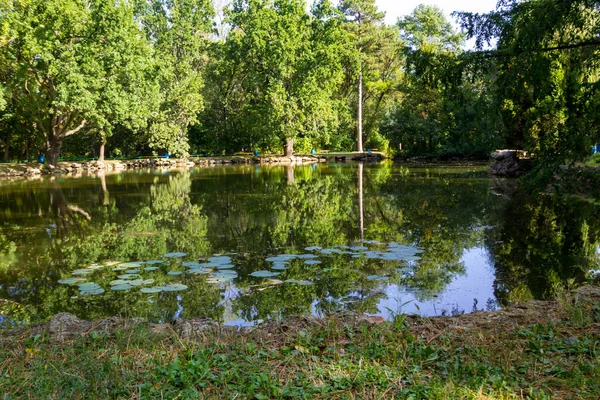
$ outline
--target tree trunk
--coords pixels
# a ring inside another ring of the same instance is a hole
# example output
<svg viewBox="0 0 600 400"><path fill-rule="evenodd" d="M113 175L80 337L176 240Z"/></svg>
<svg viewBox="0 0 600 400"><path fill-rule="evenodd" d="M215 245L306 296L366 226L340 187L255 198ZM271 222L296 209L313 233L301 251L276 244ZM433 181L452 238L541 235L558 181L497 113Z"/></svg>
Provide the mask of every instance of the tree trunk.
<svg viewBox="0 0 600 400"><path fill-rule="evenodd" d="M295 183L294 168L292 165L288 165L284 168L286 168L286 173L287 181L289 185L294 185Z"/></svg>
<svg viewBox="0 0 600 400"><path fill-rule="evenodd" d="M11 139L11 135L9 132L6 140L5 143L5 145L3 159L7 162L9 158L9 148Z"/></svg>
<svg viewBox="0 0 600 400"><path fill-rule="evenodd" d="M105 156L105 144L104 140L103 140L100 145L98 161L100 162L104 162Z"/></svg>
<svg viewBox="0 0 600 400"><path fill-rule="evenodd" d="M57 165L60 152L62 145L62 138L58 137L52 134L47 140L46 155L46 160L49 165L53 166Z"/></svg>
<svg viewBox="0 0 600 400"><path fill-rule="evenodd" d="M358 89L358 96L357 119L357 134L358 152L363 153L362 130L362 88L363 82L362 65L359 72Z"/></svg>
<svg viewBox="0 0 600 400"><path fill-rule="evenodd" d="M363 195L363 163L361 162L358 166L358 184L359 206L359 213L360 235L361 241L364 240L364 218Z"/></svg>
<svg viewBox="0 0 600 400"><path fill-rule="evenodd" d="M293 151L294 140L293 138L289 138L286 140L285 147L285 157L290 157L292 156L294 152Z"/></svg>

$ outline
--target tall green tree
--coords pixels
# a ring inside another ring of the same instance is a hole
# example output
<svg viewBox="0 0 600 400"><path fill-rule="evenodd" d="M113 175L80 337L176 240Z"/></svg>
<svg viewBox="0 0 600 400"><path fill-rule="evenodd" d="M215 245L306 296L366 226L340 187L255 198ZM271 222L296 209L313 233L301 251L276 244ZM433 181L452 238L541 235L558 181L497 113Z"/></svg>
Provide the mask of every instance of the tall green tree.
<svg viewBox="0 0 600 400"><path fill-rule="evenodd" d="M154 50L154 58L157 71L157 81L160 86L160 108L150 121L147 140L150 147L156 150L165 150L172 154L187 156L189 151L188 132L190 127L198 122L197 116L204 106L202 91L204 84L204 72L207 62L207 50L212 32L212 23L215 12L210 0L137 0L137 17L142 21L148 40L152 43Z"/></svg>
<svg viewBox="0 0 600 400"><path fill-rule="evenodd" d="M117 124L125 124L134 129L144 126L153 108L158 89L152 79L151 47L140 34L139 27L133 17L133 9L127 1L101 0L80 1L74 0L5 0L0 3L0 20L2 36L0 52L8 79L6 83L15 107L23 118L33 124L34 130L44 138L47 161L56 165L64 139L85 129L95 129L108 133Z"/></svg>
<svg viewBox="0 0 600 400"><path fill-rule="evenodd" d="M379 42L377 39L377 31L378 27L382 26L385 14L379 11L375 4L375 0L342 0L339 4L339 8L346 20L346 27L353 36L353 45L356 52L355 58L356 62L357 92L357 120L356 124L357 146L358 152L363 152L363 78L365 57L373 51Z"/></svg>
<svg viewBox="0 0 600 400"><path fill-rule="evenodd" d="M308 140L321 137L324 131L332 131L324 128L336 121L332 97L342 77L341 61L336 51L336 38L342 32L334 19L328 19L327 13L333 10L328 2L320 2L321 18L315 18L306 12L306 3L301 0L238 0L233 3L230 13L231 30L228 37L226 54L231 57L228 68L238 69L241 81L238 88L245 93L243 126L258 136L266 148L276 143L284 147L286 156L292 155L294 143L298 139Z"/></svg>
<svg viewBox="0 0 600 400"><path fill-rule="evenodd" d="M487 14L459 13L461 23L470 36L475 37L480 50L487 43L497 42L497 49L478 53L482 56L496 59L498 75L494 87L501 109L506 140L511 147L524 149L536 154L540 166L550 170L565 162L574 162L589 154L589 147L600 139L600 130L598 122L600 99L599 84L600 64L600 21L597 1L589 0L564 1L560 0L533 0L525 2L513 0L501 1L497 10Z"/></svg>

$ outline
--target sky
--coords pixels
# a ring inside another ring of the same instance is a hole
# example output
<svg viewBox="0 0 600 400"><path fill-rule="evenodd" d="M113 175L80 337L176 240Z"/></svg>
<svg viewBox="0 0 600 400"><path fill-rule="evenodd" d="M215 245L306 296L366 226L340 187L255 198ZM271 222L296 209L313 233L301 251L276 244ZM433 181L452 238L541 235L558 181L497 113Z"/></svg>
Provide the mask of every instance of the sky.
<svg viewBox="0 0 600 400"><path fill-rule="evenodd" d="M442 9L450 20L450 14L454 11L465 11L482 13L494 10L498 0L376 0L376 4L379 9L386 12L386 24L393 24L397 21L398 17L410 14L419 4L435 5ZM455 20L451 19L452 23Z"/></svg>

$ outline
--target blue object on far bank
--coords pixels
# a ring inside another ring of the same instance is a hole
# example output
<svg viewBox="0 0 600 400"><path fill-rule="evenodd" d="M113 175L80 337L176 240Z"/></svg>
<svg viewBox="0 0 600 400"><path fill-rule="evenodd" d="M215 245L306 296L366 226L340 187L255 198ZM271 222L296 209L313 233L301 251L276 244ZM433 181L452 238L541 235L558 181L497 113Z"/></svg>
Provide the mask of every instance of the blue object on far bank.
<svg viewBox="0 0 600 400"><path fill-rule="evenodd" d="M254 156L257 157L258 157L259 153L259 151L257 150L254 151Z"/></svg>
<svg viewBox="0 0 600 400"><path fill-rule="evenodd" d="M594 154L598 153L599 150L598 147L600 144L598 145L592 146L592 154Z"/></svg>
<svg viewBox="0 0 600 400"><path fill-rule="evenodd" d="M368 147L366 150L367 153L371 153L371 151Z"/></svg>
<svg viewBox="0 0 600 400"><path fill-rule="evenodd" d="M169 152L166 152L165 154L165 158L168 159L169 159Z"/></svg>
<svg viewBox="0 0 600 400"><path fill-rule="evenodd" d="M39 155L38 158L38 162L43 164L45 161L45 156L43 155Z"/></svg>
<svg viewBox="0 0 600 400"><path fill-rule="evenodd" d="M311 149L311 154L314 155L316 153L314 149Z"/></svg>

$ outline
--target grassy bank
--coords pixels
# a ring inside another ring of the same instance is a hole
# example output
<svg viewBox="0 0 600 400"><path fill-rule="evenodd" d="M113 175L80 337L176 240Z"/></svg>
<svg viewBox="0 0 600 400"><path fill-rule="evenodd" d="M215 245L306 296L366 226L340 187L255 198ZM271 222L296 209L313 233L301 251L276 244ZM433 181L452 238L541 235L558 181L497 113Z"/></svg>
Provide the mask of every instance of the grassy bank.
<svg viewBox="0 0 600 400"><path fill-rule="evenodd" d="M554 398L599 399L600 394L600 304L597 297L571 298L560 302L533 302L491 313L478 313L461 316L424 319L399 315L393 321L381 323L368 318L339 314L323 320L303 317L293 318L242 333L217 328L186 337L172 325L158 325L119 323L112 329L85 328L71 338L59 340L43 327L1 334L0 340L0 399L29 398L257 398L404 398L424 399L471 398L475 399Z"/></svg>

